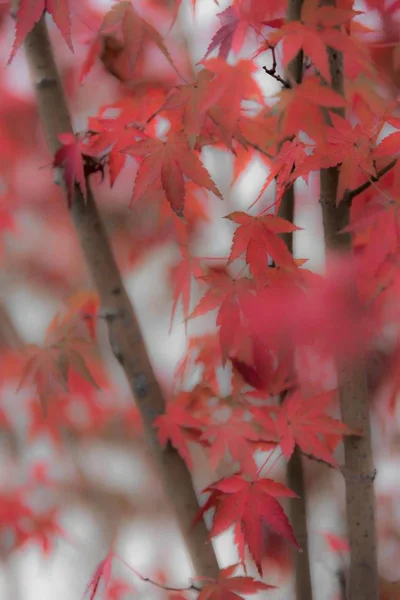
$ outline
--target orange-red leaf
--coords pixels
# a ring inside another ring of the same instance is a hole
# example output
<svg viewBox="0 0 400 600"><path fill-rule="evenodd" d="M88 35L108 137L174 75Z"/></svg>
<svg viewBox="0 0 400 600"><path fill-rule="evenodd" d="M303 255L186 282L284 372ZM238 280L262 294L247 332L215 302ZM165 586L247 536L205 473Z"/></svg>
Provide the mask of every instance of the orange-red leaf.
<svg viewBox="0 0 400 600"><path fill-rule="evenodd" d="M134 144L127 147L124 151L133 156L143 157L136 176L134 193L132 199L132 203L137 202L149 188L158 184L160 179L167 198L175 212L180 215L183 209L185 192L183 175L199 185L211 191L220 198L221 194L196 153L189 148L188 142L183 132L169 134L166 142L153 138L138 141Z"/></svg>
<svg viewBox="0 0 400 600"><path fill-rule="evenodd" d="M63 177L67 190L69 205L72 201L74 192L75 184L78 184L85 199L87 193L84 169L82 141L76 136L71 133L59 134L59 139L62 144L61 148L55 154L53 163L54 167L63 167Z"/></svg>
<svg viewBox="0 0 400 600"><path fill-rule="evenodd" d="M246 576L241 576L229 577L229 569L225 569L226 573L222 571L218 580L215 580L203 586L197 600L242 600L242 595L249 595L275 588L275 586L270 585ZM236 565L234 565L236 571Z"/></svg>
<svg viewBox="0 0 400 600"><path fill-rule="evenodd" d="M244 560L244 547L247 546L256 564L258 571L262 576L262 568L261 564L263 544L262 539L262 526L265 522L276 532L291 542L294 546L299 547L288 519L282 507L276 499L278 497L296 497L295 493L282 484L270 479L258 479L246 482L241 475L237 474L231 477L222 479L205 489L211 492L211 497L202 511L215 507L211 536L215 537L234 525L236 543L239 549L240 561Z"/></svg>
<svg viewBox="0 0 400 600"><path fill-rule="evenodd" d="M29 32L33 29L34 25L38 22L45 10L52 15L54 21L61 32L66 42L73 52L70 27L69 0L20 0L16 18L16 33L11 54L8 61L10 63L14 57L17 51L24 41Z"/></svg>
<svg viewBox="0 0 400 600"><path fill-rule="evenodd" d="M247 336L247 327L242 318L241 302L254 288L254 283L248 278L244 278L233 280L225 270L211 269L208 274L200 279L210 285L210 289L205 293L191 314L190 318L198 317L206 314L211 311L218 309L217 319L216 321L219 328L219 335L220 345L223 363L225 363L229 353L235 349L240 340Z"/></svg>
<svg viewBox="0 0 400 600"><path fill-rule="evenodd" d="M159 49L175 69L176 69L169 52L166 47L160 34L153 26L142 18L135 10L132 3L128 0L121 0L113 5L105 16L99 33L113 33L118 30L122 33L124 44L128 56L130 69L132 74L146 41L152 41Z"/></svg>
<svg viewBox="0 0 400 600"><path fill-rule="evenodd" d="M185 408L175 404L168 404L166 413L156 418L153 425L158 428L158 437L161 445L165 446L169 440L172 444L190 467L192 466L192 460L188 446L188 443L191 439L190 435L190 430L199 430L202 425L201 421L191 416L190 412Z"/></svg>
<svg viewBox="0 0 400 600"><path fill-rule="evenodd" d="M332 443L332 437L336 438L336 444L340 441L343 435L351 435L355 433L344 423L327 415L326 410L336 394L335 390L307 398L303 398L301 392L297 390L287 396L280 409L272 408L254 409L253 414L257 417L258 421L269 433L274 434L274 429L279 437L280 446L287 460L292 456L296 443L302 452L337 467L337 463L332 455L328 442ZM272 419L271 413L277 413L276 421Z"/></svg>
<svg viewBox="0 0 400 600"><path fill-rule="evenodd" d="M245 253L246 262L249 264L250 270L254 277L258 278L267 276L268 262L268 255L278 266L290 269L296 268L292 256L279 234L294 231L300 229L285 219L270 214L260 217L253 217L243 212L235 212L225 217L239 225L235 232L229 258L230 263Z"/></svg>
<svg viewBox="0 0 400 600"><path fill-rule="evenodd" d="M202 277L204 273L200 260L195 257L191 257L185 248L181 248L182 257L180 262L171 269L171 277L174 290L173 295L174 300L173 305L171 319L171 326L175 315L179 299L181 298L185 323L185 326L189 315L192 279Z"/></svg>

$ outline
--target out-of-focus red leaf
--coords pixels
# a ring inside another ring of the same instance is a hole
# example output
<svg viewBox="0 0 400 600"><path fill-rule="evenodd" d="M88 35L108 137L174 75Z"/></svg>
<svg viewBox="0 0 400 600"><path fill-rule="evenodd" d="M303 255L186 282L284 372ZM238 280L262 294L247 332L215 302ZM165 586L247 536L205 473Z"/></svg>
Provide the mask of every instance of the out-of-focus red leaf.
<svg viewBox="0 0 400 600"><path fill-rule="evenodd" d="M71 36L70 23L69 0L64 0L61 2L58 0L20 0L16 17L16 33L11 54L8 61L10 63L14 57L18 49L22 44L28 34L39 20L45 10L50 14L61 32L66 42L73 52Z"/></svg>

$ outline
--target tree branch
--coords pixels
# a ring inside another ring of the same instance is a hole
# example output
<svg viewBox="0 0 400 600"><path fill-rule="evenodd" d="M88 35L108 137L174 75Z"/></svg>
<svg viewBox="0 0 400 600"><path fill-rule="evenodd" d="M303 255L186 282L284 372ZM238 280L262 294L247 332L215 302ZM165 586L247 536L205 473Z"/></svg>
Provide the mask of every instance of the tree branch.
<svg viewBox="0 0 400 600"><path fill-rule="evenodd" d="M289 515L295 536L301 545L302 552L294 550L292 554L294 563L296 600L312 600L313 595L308 544L307 511L307 496L304 473L304 462L299 449L296 447L287 467L287 484L298 496L295 502L291 502ZM294 185L292 184L285 192L280 203L277 215L293 223L295 218L295 198ZM303 63L304 59L303 52L299 53L288 66L287 71L289 78L297 83L301 82L303 75ZM287 14L288 21L300 21L303 0L289 0ZM281 235L291 253L293 253L293 233L287 233ZM275 52L273 50L273 71L276 66ZM282 394L281 402L285 399Z"/></svg>
<svg viewBox="0 0 400 600"><path fill-rule="evenodd" d="M113 255L88 182L87 183L88 194L85 202L79 187L75 185L75 191L71 209L71 215L86 261L100 298L103 311L122 315L119 319L106 320L112 349L124 371L141 414L147 439L157 465L167 497L173 508L182 533L197 576L217 578L219 569L212 544L208 542L208 532L203 520L192 527L193 520L198 511L198 502L188 468L177 452L169 444L164 452L160 447L153 424L155 419L164 412L165 402L160 386L156 379L139 326ZM60 146L58 134L73 131L65 98L53 56L44 15L25 39L24 46L31 77L36 93L38 106L50 151L53 156Z"/></svg>
<svg viewBox="0 0 400 600"><path fill-rule="evenodd" d="M394 159L379 171L378 172L375 177L372 177L363 184L352 190L347 190L343 197L342 202L346 204L350 204L354 197L355 197L367 190L372 184L377 182L393 168L397 163L397 159Z"/></svg>
<svg viewBox="0 0 400 600"><path fill-rule="evenodd" d="M339 397L342 420L352 430L356 429L362 431L362 436L345 436L344 440L346 496L347 523L350 546L350 566L348 576L348 600L379 600L376 545L375 504L373 479L370 475L374 472L372 452L366 366L364 360L349 362L345 362L336 357ZM339 177L339 167L328 168L320 171L320 201L322 208L326 248L351 256L352 242L350 233L338 235L349 222L349 203L341 202L338 207L336 201ZM343 61L342 54L329 47L328 52L333 89L340 94L344 94ZM336 6L335 0L322 0L320 4L324 6ZM345 117L344 109L335 109L341 116ZM326 112L326 122L330 123L330 117ZM357 294L355 285L352 293Z"/></svg>
<svg viewBox="0 0 400 600"><path fill-rule="evenodd" d="M270 48L272 55L273 62L271 68L267 68L266 66L263 66L263 70L281 84L284 88L289 89L292 87L290 83L286 80L281 77L276 71L277 65L276 55L274 46L270 46Z"/></svg>

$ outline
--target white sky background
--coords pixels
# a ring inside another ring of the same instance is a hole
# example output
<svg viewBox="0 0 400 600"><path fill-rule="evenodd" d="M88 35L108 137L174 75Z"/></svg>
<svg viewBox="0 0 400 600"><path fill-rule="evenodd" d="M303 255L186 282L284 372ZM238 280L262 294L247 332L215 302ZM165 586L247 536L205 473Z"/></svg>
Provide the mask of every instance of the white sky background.
<svg viewBox="0 0 400 600"><path fill-rule="evenodd" d="M32 549L16 554L0 575L0 600L80 600L94 568L107 551L95 520L84 510L67 513L63 526L73 539L79 541L80 551L61 540L52 558L44 559L38 550ZM168 334L172 304L165 300L171 296L166 287L165 266L174 259L175 251L153 252L144 265L128 278L126 284L139 316L154 363L160 366L160 372L171 373L185 348L186 337L183 325L178 324L181 315L177 315L172 333ZM138 516L122 535L118 550L125 560L145 576L154 576L156 566L169 567L170 585L185 586L190 573L182 545L177 538L175 525L170 518L167 522L143 520ZM331 569L332 559L319 533L325 529L337 532L338 498L338 485L334 485L334 494L328 485L325 493L312 496L310 510L311 554L316 593L315 600L329 600L333 594L329 585L334 579ZM221 217L236 209L245 210L256 196L267 174L261 162L255 161L250 169L234 188L230 190L231 166L230 158L212 150L207 150L204 154L206 164L217 184L225 193L227 200L213 208ZM40 343L52 315L58 309L50 299L36 294L27 286L18 288L7 299L8 306L25 339ZM320 208L314 197L308 198L306 185L298 187L304 197L296 213L296 224L305 230L295 234L296 255L310 260L310 267L321 269L324 257ZM148 479L141 463L127 454L105 452L100 447L84 456L88 469L95 474L100 470L112 474L111 485L124 489L142 488ZM197 0L195 31L190 2L184 0L180 16L192 50L194 63L202 57L220 21L214 16L230 3L221 2L219 7L211 0ZM225 220L217 219L198 246L198 254L226 256L229 251L232 227ZM127 570L117 566L115 571L133 584L139 592L131 597L166 599L166 594L140 582ZM236 562L236 553L232 547L230 536L226 534L216 541L216 548L223 567ZM22 53L18 53L18 67L10 75L10 85L17 85L23 95L30 87ZM261 71L259 80L264 83L266 95L277 91L276 82ZM48 447L44 444L36 444L30 450L30 458L48 456ZM210 474L199 467L197 484L200 489L209 483ZM287 590L267 594L272 599L292 600ZM97 4L110 5L109 0L97 0ZM160 300L154 301L155 290ZM165 282L165 290L161 291L162 282Z"/></svg>

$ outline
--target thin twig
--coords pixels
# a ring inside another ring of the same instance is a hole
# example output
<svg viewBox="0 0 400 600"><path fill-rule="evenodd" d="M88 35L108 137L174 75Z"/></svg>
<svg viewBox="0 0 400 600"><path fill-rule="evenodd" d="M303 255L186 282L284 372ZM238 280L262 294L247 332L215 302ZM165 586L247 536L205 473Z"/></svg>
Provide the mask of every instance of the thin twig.
<svg viewBox="0 0 400 600"><path fill-rule="evenodd" d="M269 50L270 49L272 53L272 58L273 62L271 68L267 68L266 66L263 66L263 70L277 81L284 87L287 89L291 89L291 85L288 81L284 79L276 72L277 66L277 61L276 57L275 48L274 46L270 46Z"/></svg>
<svg viewBox="0 0 400 600"><path fill-rule="evenodd" d="M155 581L148 577L146 577L141 574L118 555L114 554L114 556L132 572L142 581L150 584L160 589L171 592L184 592L188 591L201 592L201 588L192 583L186 587L174 587L163 584Z"/></svg>
<svg viewBox="0 0 400 600"><path fill-rule="evenodd" d="M397 159L393 159L393 160L380 170L376 175L372 177L361 185L354 189L346 191L343 197L342 203L350 204L354 197L355 197L367 190L372 184L377 182L393 168L397 163Z"/></svg>

